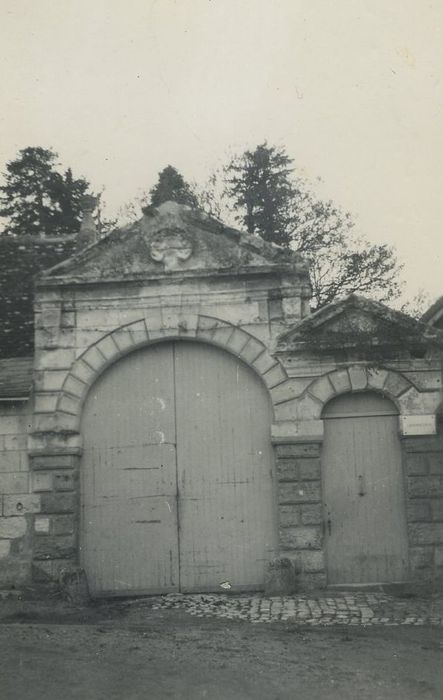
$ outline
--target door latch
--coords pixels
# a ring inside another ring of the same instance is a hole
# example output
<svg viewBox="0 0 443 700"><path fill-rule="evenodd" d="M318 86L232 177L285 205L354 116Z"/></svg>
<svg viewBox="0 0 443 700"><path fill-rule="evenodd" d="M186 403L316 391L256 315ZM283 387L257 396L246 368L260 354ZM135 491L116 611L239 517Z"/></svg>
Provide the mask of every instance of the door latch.
<svg viewBox="0 0 443 700"><path fill-rule="evenodd" d="M364 481L364 477L361 475L359 475L358 478L358 495L360 496L364 496L366 493Z"/></svg>
<svg viewBox="0 0 443 700"><path fill-rule="evenodd" d="M327 530L329 537L331 534L332 526L331 515L330 511L327 511L327 516L325 520L323 522L323 532L324 534L327 528Z"/></svg>

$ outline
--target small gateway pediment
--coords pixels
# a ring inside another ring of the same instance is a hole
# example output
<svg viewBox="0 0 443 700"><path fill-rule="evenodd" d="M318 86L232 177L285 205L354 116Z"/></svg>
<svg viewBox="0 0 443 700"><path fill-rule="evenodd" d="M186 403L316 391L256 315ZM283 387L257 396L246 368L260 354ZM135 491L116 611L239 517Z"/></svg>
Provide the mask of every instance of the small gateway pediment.
<svg viewBox="0 0 443 700"><path fill-rule="evenodd" d="M330 333L369 333L372 335L376 334L380 329L380 320L372 315L359 309L349 309L344 311L334 318L330 319L328 323L324 324L323 329Z"/></svg>
<svg viewBox="0 0 443 700"><path fill-rule="evenodd" d="M266 242L258 236L249 235L231 228L201 211L173 202L167 202L156 208L148 207L144 209L144 216L132 225L115 230L106 237L78 252L74 256L46 272L42 278L46 283L51 280L62 280L95 281L145 278L177 274L191 276L197 272L226 271L238 272L275 266L308 276L307 265L299 254Z"/></svg>
<svg viewBox="0 0 443 700"><path fill-rule="evenodd" d="M308 349L318 351L331 351L358 348L363 351L389 346L394 347L412 348L425 347L432 344L441 345L443 341L443 335L438 329L433 329L403 313L392 309L381 303L356 295L351 295L345 299L327 306L313 313L298 324L281 335L278 341L278 351Z"/></svg>

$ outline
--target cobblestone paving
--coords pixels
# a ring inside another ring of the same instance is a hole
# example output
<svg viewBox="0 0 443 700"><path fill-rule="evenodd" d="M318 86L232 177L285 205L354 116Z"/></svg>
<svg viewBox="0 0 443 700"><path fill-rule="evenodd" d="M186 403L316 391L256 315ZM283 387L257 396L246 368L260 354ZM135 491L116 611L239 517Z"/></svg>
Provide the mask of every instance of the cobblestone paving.
<svg viewBox="0 0 443 700"><path fill-rule="evenodd" d="M377 593L347 593L330 595L297 595L290 597L265 597L258 595L244 595L202 594L194 595L172 594L164 596L153 604L153 609L181 609L192 615L199 617L219 617L234 620L244 620L253 623L264 623L285 621L299 625L317 626L350 625L384 625L388 626L405 625L434 625L443 626L443 599L402 599L385 594Z"/></svg>

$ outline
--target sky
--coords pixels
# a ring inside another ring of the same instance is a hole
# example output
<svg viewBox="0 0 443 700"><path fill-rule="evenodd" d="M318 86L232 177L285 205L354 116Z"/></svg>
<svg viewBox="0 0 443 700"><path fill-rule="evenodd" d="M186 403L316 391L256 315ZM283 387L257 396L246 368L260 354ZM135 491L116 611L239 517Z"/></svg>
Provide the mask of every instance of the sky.
<svg viewBox="0 0 443 700"><path fill-rule="evenodd" d="M264 142L286 148L299 173L306 177L319 194L351 212L357 230L373 242L394 245L404 266L405 298L411 298L422 288L432 300L443 294L442 226L443 208L443 2L422 0L51 0L0 0L0 50L2 58L0 81L0 171L25 146L52 147L58 154L62 165L87 178L95 191L103 190L110 214L155 183L159 170L171 163L189 180L201 183L232 154Z"/></svg>

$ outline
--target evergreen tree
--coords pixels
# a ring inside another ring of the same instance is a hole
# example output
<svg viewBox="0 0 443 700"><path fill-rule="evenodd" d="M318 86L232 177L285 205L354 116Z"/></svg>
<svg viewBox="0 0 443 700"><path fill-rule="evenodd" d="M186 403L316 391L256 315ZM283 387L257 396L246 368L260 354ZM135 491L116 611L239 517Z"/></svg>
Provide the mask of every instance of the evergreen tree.
<svg viewBox="0 0 443 700"><path fill-rule="evenodd" d="M188 205L192 207L198 207L198 199L190 185L186 182L181 174L173 167L169 165L159 173L157 184L149 191L151 206L157 207L161 204L167 201L174 201L178 203Z"/></svg>
<svg viewBox="0 0 443 700"><path fill-rule="evenodd" d="M349 214L343 212L331 202L324 202L318 199L304 182L294 174L293 162L284 149L270 146L266 142L232 159L224 169L224 196L234 213L236 220L244 225L250 233L259 235L266 240L292 249L302 253L310 264L311 281L313 288L313 307L319 308L351 293L366 294L380 301L392 300L400 295L399 273L401 268L397 262L394 250L386 245L372 245L362 237L354 234L353 223Z"/></svg>
<svg viewBox="0 0 443 700"><path fill-rule="evenodd" d="M75 233L80 227L81 199L90 185L85 179L75 179L70 168L62 174L56 170L57 154L50 150L39 147L28 147L20 151L16 159L6 163L5 184L0 187L0 217L6 218L4 233L16 236L29 235L55 236Z"/></svg>
<svg viewBox="0 0 443 700"><path fill-rule="evenodd" d="M89 183L83 179L74 179L72 171L69 167L62 175L54 172L53 187L55 210L55 229L62 234L69 234L78 231L81 217L82 199L89 187Z"/></svg>
<svg viewBox="0 0 443 700"><path fill-rule="evenodd" d="M292 202L297 195L297 191L291 179L292 161L283 149L269 146L265 143L257 146L254 151L247 150L242 154L232 160L225 170L226 178L226 193L232 200L237 220L243 224L249 233L257 233L267 240L286 246L290 243L291 208Z"/></svg>

